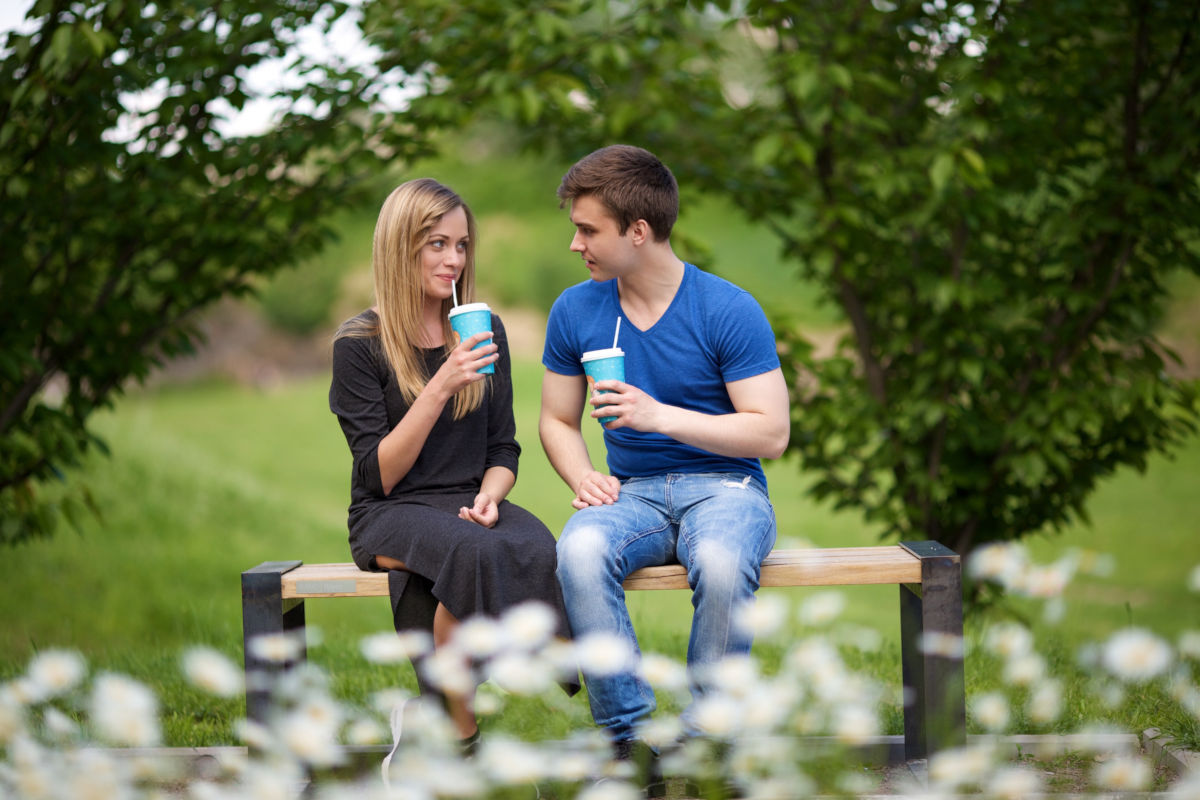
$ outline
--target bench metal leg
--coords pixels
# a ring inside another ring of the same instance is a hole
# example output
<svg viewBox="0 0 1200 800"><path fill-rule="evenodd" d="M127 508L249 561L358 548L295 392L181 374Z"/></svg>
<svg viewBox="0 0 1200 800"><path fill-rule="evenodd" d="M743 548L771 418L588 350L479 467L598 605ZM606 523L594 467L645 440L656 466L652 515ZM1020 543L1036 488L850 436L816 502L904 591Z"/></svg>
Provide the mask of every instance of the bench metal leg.
<svg viewBox="0 0 1200 800"><path fill-rule="evenodd" d="M306 659L306 648L304 634L305 617L303 600L283 600L282 595L282 575L301 565L301 561L265 562L242 573L242 607L243 619L245 684L247 719L258 722L265 722L270 705L272 691L276 678L281 672ZM301 645L296 660L283 662L260 658L251 643L256 637L295 631Z"/></svg>
<svg viewBox="0 0 1200 800"><path fill-rule="evenodd" d="M934 541L900 542L903 547L921 559L922 585L900 585L905 756L906 760L923 759L940 750L964 745L966 741L965 688L963 653L963 613L960 557L942 544Z"/></svg>

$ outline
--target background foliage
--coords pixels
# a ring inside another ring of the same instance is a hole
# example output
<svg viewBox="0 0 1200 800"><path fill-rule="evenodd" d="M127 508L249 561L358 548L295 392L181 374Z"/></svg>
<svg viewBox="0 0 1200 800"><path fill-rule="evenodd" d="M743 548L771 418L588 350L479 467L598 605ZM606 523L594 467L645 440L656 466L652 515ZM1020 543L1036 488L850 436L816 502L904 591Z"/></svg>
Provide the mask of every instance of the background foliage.
<svg viewBox="0 0 1200 800"><path fill-rule="evenodd" d="M1196 428L1197 398L1193 383L1170 376L1175 357L1156 336L1170 277L1179 270L1200 271L1200 58L1196 58L1199 11L1194 5L1143 1L1098 6L1086 3L1021 4L753 2L718 15L702 4L638 2L584 10L564 1L485 54L466 33L509 25L514 11L504 2L482 3L456 14L431 13L425 4L376 5L366 27L406 70L440 52L445 92L418 100L451 119L484 102L515 123L530 142L555 145L571 156L619 139L656 150L688 185L714 192L772 231L785 257L839 309L850 330L832 357L814 358L806 335L784 316L777 323L794 391L792 447L819 476L812 491L884 524L885 535L937 539L963 554L986 542L1016 538L1081 516L1085 498L1122 463L1144 468L1149 453L1172 449Z"/></svg>
<svg viewBox="0 0 1200 800"><path fill-rule="evenodd" d="M2 70L3 179L5 235L21 230L22 247L5 249L1 309L16 321L0 363L0 536L10 541L50 529L57 495L42 488L92 442L85 420L130 378L190 344L189 313L320 246L330 209L344 208L382 157L403 163L430 150L434 133L481 119L501 119L528 144L568 161L597 145L622 140L650 146L677 171L689 205L705 191L769 231L785 262L832 306L846 333L831 355L814 356L810 331L782 312L776 323L795 394L792 447L815 476L813 493L864 513L887 536L939 539L960 551L1075 520L1100 479L1175 446L1195 428L1195 386L1171 373L1172 356L1156 335L1172 276L1200 265L1197 8L1144 0L1097 8L1081 3L968 6L941 2L700 4L654 0L617 4L556 0L533 9L501 0L450 8L431 0L377 0L362 6L362 28L379 59L366 67L302 63L302 84L283 93L298 103L273 131L252 137L222 136L216 115L247 100L244 67L286 49L307 20L329 25L348 10L344 4L296 0L214 7L189 2L60 4L44 0L33 7L39 31L11 39ZM324 311L301 302L332 287L334 277L306 273L314 288L273 284L263 303L280 325L311 331ZM544 305L561 287L554 257L533 253L527 268L545 280L497 299ZM397 117L367 113L384 86L407 88L412 98ZM683 234L683 255L707 264L713 253ZM515 196L541 186L505 186Z"/></svg>
<svg viewBox="0 0 1200 800"><path fill-rule="evenodd" d="M316 63L292 47L302 27L328 25L347 9L345 4L312 0L261 0L216 4L191 0L88 2L37 0L28 15L38 23L33 33L8 35L0 68L0 314L5 323L0 357L0 543L51 532L60 511L72 512L88 495L77 483L63 491L54 485L91 445L102 445L86 425L92 412L109 404L129 379L142 379L162 360L189 350L195 337L191 314L223 296L245 292L254 275L268 273L317 250L327 237L329 213L353 201L364 179L391 157L407 158L425 151L421 134L379 125L366 111L381 88L366 75L333 62ZM290 104L272 129L257 135L230 135L221 120L258 96L245 80L250 67L276 57L285 58L296 79L278 91Z"/></svg>

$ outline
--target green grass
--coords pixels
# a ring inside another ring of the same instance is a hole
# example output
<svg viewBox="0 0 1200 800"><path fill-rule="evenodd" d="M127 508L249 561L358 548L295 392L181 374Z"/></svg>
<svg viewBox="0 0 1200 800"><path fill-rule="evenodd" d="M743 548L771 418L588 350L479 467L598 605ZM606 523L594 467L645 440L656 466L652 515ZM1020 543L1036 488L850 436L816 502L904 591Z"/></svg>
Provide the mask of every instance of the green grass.
<svg viewBox="0 0 1200 800"><path fill-rule="evenodd" d="M152 686L163 699L168 741L181 746L230 742L232 721L242 714L241 700L213 701L188 686L179 675L178 658L189 645L209 645L241 661L239 572L265 560L349 561L345 527L349 457L334 418L326 406L327 380L320 377L265 392L218 382L134 393L96 422L113 449L112 459L94 458L85 476L103 512L102 520L86 519L79 534L65 528L56 538L16 546L0 563L0 679L19 675L33 653L48 648L77 648L97 668L126 672ZM1146 475L1125 471L1103 486L1089 505L1095 523L1031 543L1038 562L1050 561L1071 547L1113 554L1117 569L1109 578L1079 577L1067 592L1068 622L1054 626L1038 623L1042 644L1054 654L1052 668L1073 676L1075 648L1133 622L1172 638L1200 621L1200 595L1185 591L1186 573L1200 561L1200 539L1194 532L1200 509L1194 487L1200 484L1200 440L1193 440L1176 460L1154 459ZM398 685L413 688L412 672L369 665L357 650L357 641L390 625L386 600L379 598L309 603L308 623L323 633L310 658L329 672L337 696L364 704L372 691ZM546 461L535 435L541 365L521 360L515 366L517 434L525 449L513 498L558 531L571 512L568 493ZM824 546L874 545L878 534L852 513L835 513L803 495L804 477L790 461L766 467L780 522L780 543L803 540ZM883 647L855 664L891 686L899 686L897 588L847 587L844 622L877 630ZM691 604L685 592L640 592L631 596L631 610L646 649L683 659ZM502 729L562 733L587 722L586 702L580 697L518 702L492 724ZM1120 712L1125 726L1161 724L1168 705L1156 696ZM972 692L996 686L998 669L985 658L972 658L966 666ZM781 647L765 643L757 651L768 667L780 657ZM798 604L817 589L772 589ZM586 426L594 458L602 455L599 426ZM899 732L898 707L884 715L890 732ZM1086 690L1086 676L1077 675L1073 684Z"/></svg>

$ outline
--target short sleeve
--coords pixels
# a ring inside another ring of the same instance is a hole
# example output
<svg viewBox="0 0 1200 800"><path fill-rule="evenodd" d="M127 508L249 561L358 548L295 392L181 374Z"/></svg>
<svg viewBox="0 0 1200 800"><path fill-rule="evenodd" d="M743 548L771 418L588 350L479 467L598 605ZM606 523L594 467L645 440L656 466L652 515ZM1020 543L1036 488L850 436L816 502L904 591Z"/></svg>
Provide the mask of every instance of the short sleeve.
<svg viewBox="0 0 1200 800"><path fill-rule="evenodd" d="M565 291L553 304L548 319L542 362L547 369L558 374L567 375L581 375L582 371L579 360L582 354L571 320L571 301Z"/></svg>
<svg viewBox="0 0 1200 800"><path fill-rule="evenodd" d="M728 383L770 372L780 366L775 336L759 303L747 291L739 290L721 310L719 323L712 330L723 380Z"/></svg>

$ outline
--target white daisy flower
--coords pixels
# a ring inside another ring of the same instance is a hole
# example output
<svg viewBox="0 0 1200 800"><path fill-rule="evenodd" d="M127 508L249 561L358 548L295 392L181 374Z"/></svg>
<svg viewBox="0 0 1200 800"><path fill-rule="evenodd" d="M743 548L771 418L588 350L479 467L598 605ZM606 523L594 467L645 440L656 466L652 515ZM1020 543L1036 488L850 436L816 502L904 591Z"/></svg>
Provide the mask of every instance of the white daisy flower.
<svg viewBox="0 0 1200 800"><path fill-rule="evenodd" d="M641 660L641 671L643 678L655 688L670 691L682 691L688 687L687 669L679 662L668 657L653 653L648 653Z"/></svg>
<svg viewBox="0 0 1200 800"><path fill-rule="evenodd" d="M144 685L124 676L107 673L102 675L95 681L90 700L90 718L99 735L104 739L118 745L131 746L150 746L158 744L162 737L158 717L158 701L154 694Z"/></svg>
<svg viewBox="0 0 1200 800"><path fill-rule="evenodd" d="M340 708L329 698L313 697L283 716L278 727L278 736L291 753L304 762L319 767L333 766L341 763L344 757L337 741L337 734L341 724L342 716Z"/></svg>
<svg viewBox="0 0 1200 800"><path fill-rule="evenodd" d="M1006 662L1003 671L1003 678L1005 682L1018 686L1029 686L1043 678L1046 670L1045 663L1042 657L1035 653L1028 653L1012 658Z"/></svg>
<svg viewBox="0 0 1200 800"><path fill-rule="evenodd" d="M616 780L597 781L586 787L576 796L578 800L643 800L643 792L628 782Z"/></svg>
<svg viewBox="0 0 1200 800"><path fill-rule="evenodd" d="M433 637L426 631L411 630L400 633L383 632L365 637L360 641L360 649L366 659L372 663L383 664L404 663L418 658L433 650Z"/></svg>
<svg viewBox="0 0 1200 800"><path fill-rule="evenodd" d="M877 715L870 709L859 704L840 705L834 713L833 725L835 735L839 742L849 745L859 745L864 744L871 738L879 735L880 729Z"/></svg>
<svg viewBox="0 0 1200 800"><path fill-rule="evenodd" d="M1170 647L1162 639L1146 630L1138 628L1129 628L1115 633L1104 645L1101 656L1101 663L1111 674L1125 681L1138 682L1149 680L1162 674L1169 668L1172 658Z"/></svg>
<svg viewBox="0 0 1200 800"><path fill-rule="evenodd" d="M782 631L788 613L788 607L783 598L773 594L765 594L745 602L735 611L734 622L744 631L755 638L768 638Z"/></svg>
<svg viewBox="0 0 1200 800"><path fill-rule="evenodd" d="M220 697L235 697L243 692L243 681L242 672L226 657L214 649L203 647L189 649L183 656L183 671L188 680L194 685L203 690Z"/></svg>
<svg viewBox="0 0 1200 800"><path fill-rule="evenodd" d="M941 632L931 631L923 633L920 639L920 649L922 653L954 659L963 659L965 647L963 637L957 635Z"/></svg>
<svg viewBox="0 0 1200 800"><path fill-rule="evenodd" d="M124 766L111 756L94 749L74 751L70 756L70 762L62 772L63 784L63 796L76 800L117 800L134 797L133 787Z"/></svg>
<svg viewBox="0 0 1200 800"><path fill-rule="evenodd" d="M1019 766L1006 766L998 769L987 782L986 789L986 795L1005 800L1021 800L1041 793L1043 789L1042 781L1038 775L1030 769Z"/></svg>
<svg viewBox="0 0 1200 800"><path fill-rule="evenodd" d="M592 633L575 640L574 646L578 663L586 665L589 673L602 676L632 671L635 667L637 660L633 649L627 640L614 634L600 633Z"/></svg>
<svg viewBox="0 0 1200 800"><path fill-rule="evenodd" d="M1031 567L1026 571L1024 581L1025 592L1032 597L1047 599L1061 596L1074 574L1075 568L1074 560L1070 558L1065 558L1053 564Z"/></svg>
<svg viewBox="0 0 1200 800"><path fill-rule="evenodd" d="M1033 650L1033 636L1029 629L1017 623L1008 622L995 625L989 628L984 639L984 646L989 651L1005 658L1011 658L1027 654Z"/></svg>
<svg viewBox="0 0 1200 800"><path fill-rule="evenodd" d="M505 636L512 645L524 649L534 649L541 646L554 635L557 625L555 614L547 604L536 601L527 601L511 608L501 617L501 623Z"/></svg>
<svg viewBox="0 0 1200 800"><path fill-rule="evenodd" d="M455 630L451 644L456 649L473 659L488 659L498 652L504 647L504 631L497 622L484 616L477 615L462 622Z"/></svg>
<svg viewBox="0 0 1200 800"><path fill-rule="evenodd" d="M692 705L692 718L696 725L705 733L719 738L729 738L741 728L742 714L742 706L730 696L718 693L705 694Z"/></svg>
<svg viewBox="0 0 1200 800"><path fill-rule="evenodd" d="M31 660L26 677L34 686L40 700L50 699L69 691L79 685L87 673L86 662L78 652L63 650L48 650L40 653Z"/></svg>
<svg viewBox="0 0 1200 800"><path fill-rule="evenodd" d="M484 771L495 781L503 785L512 785L526 783L533 783L545 776L546 770L550 768L549 759L535 747L513 739L497 737L492 737L485 741L477 758Z"/></svg>
<svg viewBox="0 0 1200 800"><path fill-rule="evenodd" d="M451 648L438 648L418 665L423 676L436 686L446 691L456 694L465 694L475 687L475 678L463 655Z"/></svg>
<svg viewBox="0 0 1200 800"><path fill-rule="evenodd" d="M1200 592L1200 564L1198 564L1190 571L1187 585L1190 591L1196 592Z"/></svg>
<svg viewBox="0 0 1200 800"><path fill-rule="evenodd" d="M1007 586L1015 584L1027 568L1028 559L1023 548L1015 543L994 543L979 547L969 557L966 565L968 574L976 579L992 581Z"/></svg>
<svg viewBox="0 0 1200 800"><path fill-rule="evenodd" d="M1142 759L1134 756L1122 755L1100 764L1093 770L1093 778L1096 784L1105 789L1120 791L1142 791L1149 786L1153 776L1150 766Z"/></svg>
<svg viewBox="0 0 1200 800"><path fill-rule="evenodd" d="M987 731L995 733L1003 730L1008 724L1010 720L1010 707L1004 695L998 692L987 692L974 698L972 705L972 711L975 718Z"/></svg>
<svg viewBox="0 0 1200 800"><path fill-rule="evenodd" d="M1027 712L1030 718L1034 723L1042 725L1048 724L1058 719L1062 711L1063 699L1062 684L1056 679L1047 679L1036 682L1032 687L1027 704Z"/></svg>
<svg viewBox="0 0 1200 800"><path fill-rule="evenodd" d="M990 771L996 756L990 746L967 746L938 752L930 757L928 765L928 777L934 784L950 787L966 784L978 784Z"/></svg>
<svg viewBox="0 0 1200 800"><path fill-rule="evenodd" d="M506 691L525 696L535 696L553 687L555 676L554 667L544 659L521 652L513 652L500 655L489 663L488 671L492 680Z"/></svg>
<svg viewBox="0 0 1200 800"><path fill-rule="evenodd" d="M352 721L345 729L345 739L348 744L362 746L389 742L388 733L376 720L365 718L359 718Z"/></svg>
<svg viewBox="0 0 1200 800"><path fill-rule="evenodd" d="M639 736L651 746L662 748L678 740L684 732L682 723L677 716L665 715L653 717L639 729Z"/></svg>
<svg viewBox="0 0 1200 800"><path fill-rule="evenodd" d="M49 737L54 740L64 742L75 738L79 732L79 726L75 721L57 708L48 707L43 716L43 724Z"/></svg>
<svg viewBox="0 0 1200 800"><path fill-rule="evenodd" d="M294 661L300 656L304 649L304 642L297 633L275 633L257 636L250 640L250 649L252 654L262 660L280 663Z"/></svg>
<svg viewBox="0 0 1200 800"><path fill-rule="evenodd" d="M802 603L798 611L798 619L804 624L811 627L822 627L828 625L840 615L845 608L846 602L844 594L838 591L823 591L814 594Z"/></svg>
<svg viewBox="0 0 1200 800"><path fill-rule="evenodd" d="M5 687L0 687L0 745L7 745L25 731L25 718L23 705L16 700Z"/></svg>

